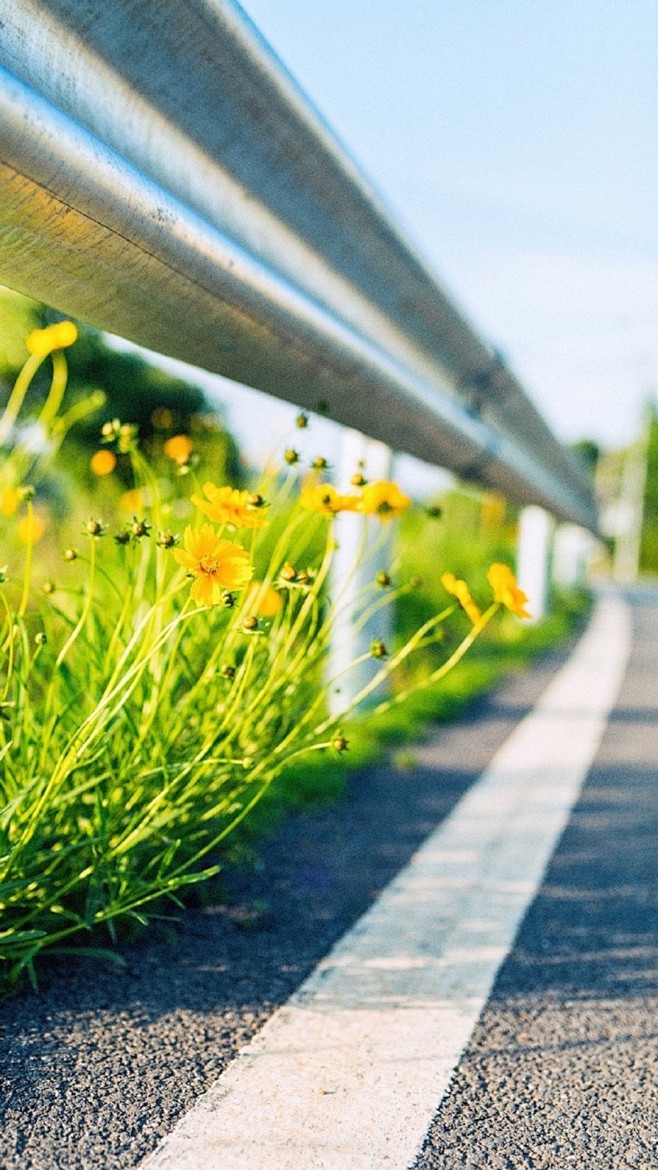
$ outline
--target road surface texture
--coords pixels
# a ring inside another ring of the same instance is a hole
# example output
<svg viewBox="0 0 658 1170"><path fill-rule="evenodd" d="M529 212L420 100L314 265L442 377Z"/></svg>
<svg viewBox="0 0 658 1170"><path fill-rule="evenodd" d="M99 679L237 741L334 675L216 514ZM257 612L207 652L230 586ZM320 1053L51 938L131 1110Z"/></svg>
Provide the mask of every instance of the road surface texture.
<svg viewBox="0 0 658 1170"><path fill-rule="evenodd" d="M139 1165L369 905L425 839L451 812L544 689L562 660L556 655L506 683L459 725L439 730L422 754L423 765L409 770L377 769L358 778L344 801L291 819L264 848L258 867L231 879L229 906L189 911L168 941L147 936L127 951L124 972L90 961L51 960L38 995L29 992L0 1007L0 1168L9 1170L121 1170ZM416 1170L548 1167L646 1168L658 1166L658 1067L656 958L658 954L657 826L658 596L648 593L631 596L635 639L629 669L590 776L461 1061L416 1162Z"/></svg>
<svg viewBox="0 0 658 1170"><path fill-rule="evenodd" d="M649 594L634 597L634 654L593 769L511 953L503 967L414 1170L531 1170L559 1170L569 1167L597 1170L655 1170L658 1165L658 598Z"/></svg>

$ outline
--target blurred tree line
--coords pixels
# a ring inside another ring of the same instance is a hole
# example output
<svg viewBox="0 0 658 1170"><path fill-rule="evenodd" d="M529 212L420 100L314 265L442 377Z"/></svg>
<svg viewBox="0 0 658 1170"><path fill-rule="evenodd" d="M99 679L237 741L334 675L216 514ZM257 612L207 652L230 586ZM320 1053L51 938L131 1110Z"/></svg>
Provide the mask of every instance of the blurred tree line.
<svg viewBox="0 0 658 1170"><path fill-rule="evenodd" d="M632 444L612 450L602 450L589 440L577 445L577 453L591 463L592 469L596 471L596 484L608 546L614 560L620 542L626 538L634 521L632 511L639 503L628 499L624 485L635 466L635 476L644 478L644 487L639 489L642 494L642 510L638 568L640 573L658 574L658 409L655 402L648 401L641 433Z"/></svg>
<svg viewBox="0 0 658 1170"><path fill-rule="evenodd" d="M641 572L658 573L658 411L654 403L649 407L648 424L647 463L644 497L644 507L640 554L640 568Z"/></svg>

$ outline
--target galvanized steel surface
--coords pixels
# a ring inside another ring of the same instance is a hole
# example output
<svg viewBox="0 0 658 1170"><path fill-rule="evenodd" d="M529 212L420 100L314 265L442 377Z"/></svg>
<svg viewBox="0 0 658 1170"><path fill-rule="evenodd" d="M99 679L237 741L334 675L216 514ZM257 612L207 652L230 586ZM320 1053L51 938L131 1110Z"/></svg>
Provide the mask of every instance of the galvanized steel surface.
<svg viewBox="0 0 658 1170"><path fill-rule="evenodd" d="M134 0L0 0L0 280L102 328L308 407L326 403L331 416L421 458L493 485L520 502L540 503L561 518L595 528L596 508L580 468L552 435L514 378L471 328L385 214L358 171L235 4L222 0L161 0L152 7Z"/></svg>

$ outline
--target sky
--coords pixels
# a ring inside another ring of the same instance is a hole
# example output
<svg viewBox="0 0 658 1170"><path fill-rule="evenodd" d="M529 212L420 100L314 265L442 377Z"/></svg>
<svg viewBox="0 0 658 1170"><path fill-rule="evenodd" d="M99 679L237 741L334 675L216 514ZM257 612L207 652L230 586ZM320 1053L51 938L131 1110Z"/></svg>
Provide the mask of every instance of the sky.
<svg viewBox="0 0 658 1170"><path fill-rule="evenodd" d="M568 443L587 436L610 448L629 442L637 433L645 401L658 393L658 129L658 4L653 0L330 0L244 0L243 8L354 159L392 215L478 331L502 353L558 437ZM239 410L228 408L229 421L240 431ZM272 414L284 426L280 405Z"/></svg>

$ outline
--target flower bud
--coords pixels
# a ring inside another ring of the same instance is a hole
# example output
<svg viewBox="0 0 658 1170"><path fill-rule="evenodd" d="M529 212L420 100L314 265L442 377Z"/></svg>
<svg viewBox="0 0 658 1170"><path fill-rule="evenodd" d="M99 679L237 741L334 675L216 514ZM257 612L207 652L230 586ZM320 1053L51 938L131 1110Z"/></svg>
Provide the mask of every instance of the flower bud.
<svg viewBox="0 0 658 1170"><path fill-rule="evenodd" d="M381 571L377 573L376 580L377 584L383 588L389 586L391 583L391 579L389 574L385 571Z"/></svg>
<svg viewBox="0 0 658 1170"><path fill-rule="evenodd" d="M35 636L34 640L37 647L44 646L47 642L47 635L43 632L38 632Z"/></svg>
<svg viewBox="0 0 658 1170"><path fill-rule="evenodd" d="M370 652L373 657L381 659L387 657L388 651L384 642L380 640L376 640L371 645Z"/></svg>
<svg viewBox="0 0 658 1170"><path fill-rule="evenodd" d="M110 421L106 421L101 428L101 436L106 441L112 441L118 436L120 429L120 421L116 418Z"/></svg>
<svg viewBox="0 0 658 1170"><path fill-rule="evenodd" d="M220 668L220 673L224 678L228 680L232 680L235 676L235 667L229 664L223 664Z"/></svg>
<svg viewBox="0 0 658 1170"><path fill-rule="evenodd" d="M118 430L118 450L122 453L126 454L131 452L135 448L138 430L138 427L134 424L120 424Z"/></svg>
<svg viewBox="0 0 658 1170"><path fill-rule="evenodd" d="M306 412L300 412L295 421L296 425L299 429L304 429L308 427L309 417Z"/></svg>
<svg viewBox="0 0 658 1170"><path fill-rule="evenodd" d="M68 548L64 551L63 556L66 561L72 561L76 560L78 556L78 551L74 548Z"/></svg>
<svg viewBox="0 0 658 1170"><path fill-rule="evenodd" d="M44 593L50 595L54 593L56 588L54 582L50 580L46 580L43 584L42 588Z"/></svg>
<svg viewBox="0 0 658 1170"><path fill-rule="evenodd" d="M344 735L340 734L334 737L331 746L338 752L343 752L348 750L348 741Z"/></svg>
<svg viewBox="0 0 658 1170"><path fill-rule="evenodd" d="M130 528L130 533L133 539L138 540L148 536L152 527L143 519L138 521L137 517L133 517L133 522Z"/></svg>
<svg viewBox="0 0 658 1170"><path fill-rule="evenodd" d="M300 457L299 453L295 449L289 448L284 453L284 459L287 464L293 465L299 462Z"/></svg>
<svg viewBox="0 0 658 1170"><path fill-rule="evenodd" d="M244 618L242 622L242 626L245 631L256 631L259 627L259 623L257 618L253 615L249 615Z"/></svg>

